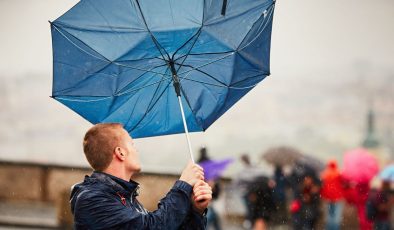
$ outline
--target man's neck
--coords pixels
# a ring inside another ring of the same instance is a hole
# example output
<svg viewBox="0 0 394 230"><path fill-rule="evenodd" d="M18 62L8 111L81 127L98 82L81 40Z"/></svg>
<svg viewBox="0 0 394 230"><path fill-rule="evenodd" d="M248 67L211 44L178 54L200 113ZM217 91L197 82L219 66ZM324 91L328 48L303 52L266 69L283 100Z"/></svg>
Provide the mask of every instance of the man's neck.
<svg viewBox="0 0 394 230"><path fill-rule="evenodd" d="M120 168L112 167L111 166L104 170L103 171L103 172L111 175L117 177L126 181L130 181L133 174L132 172L126 172L126 170L118 169Z"/></svg>

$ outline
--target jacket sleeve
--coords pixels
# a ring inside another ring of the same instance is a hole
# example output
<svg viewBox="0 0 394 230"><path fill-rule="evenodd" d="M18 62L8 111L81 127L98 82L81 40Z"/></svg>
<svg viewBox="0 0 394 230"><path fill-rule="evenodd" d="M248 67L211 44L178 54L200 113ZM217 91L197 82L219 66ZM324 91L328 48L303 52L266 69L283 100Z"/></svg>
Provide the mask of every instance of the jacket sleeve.
<svg viewBox="0 0 394 230"><path fill-rule="evenodd" d="M112 194L101 193L92 195L88 193L82 194L78 199L74 213L76 229L137 229L141 230L150 229L179 229L191 210L191 198L192 187L184 181L177 181L169 192L159 203L158 209L153 212L141 212L134 208L127 207L129 203L122 205L118 198Z"/></svg>
<svg viewBox="0 0 394 230"><path fill-rule="evenodd" d="M202 215L192 210L192 207L188 215L185 219L180 228L178 229L187 230L205 230L207 225L207 219L205 215L206 215L207 210L206 209L203 215Z"/></svg>

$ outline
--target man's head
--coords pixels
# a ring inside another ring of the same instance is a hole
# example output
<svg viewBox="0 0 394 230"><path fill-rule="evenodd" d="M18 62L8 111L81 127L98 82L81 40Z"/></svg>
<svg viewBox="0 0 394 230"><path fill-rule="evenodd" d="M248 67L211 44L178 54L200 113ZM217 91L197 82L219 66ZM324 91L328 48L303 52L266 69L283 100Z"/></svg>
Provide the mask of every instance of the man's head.
<svg viewBox="0 0 394 230"><path fill-rule="evenodd" d="M104 171L113 165L115 169L125 170L128 172L136 172L140 171L141 167L139 162L137 150L134 146L132 139L125 129L118 123L103 123L95 125L89 129L85 135L83 143L83 147L86 158L94 170L99 171Z"/></svg>
<svg viewBox="0 0 394 230"><path fill-rule="evenodd" d="M242 154L240 158L242 163L247 166L250 166L251 164L249 156L247 153L243 153L245 154Z"/></svg>

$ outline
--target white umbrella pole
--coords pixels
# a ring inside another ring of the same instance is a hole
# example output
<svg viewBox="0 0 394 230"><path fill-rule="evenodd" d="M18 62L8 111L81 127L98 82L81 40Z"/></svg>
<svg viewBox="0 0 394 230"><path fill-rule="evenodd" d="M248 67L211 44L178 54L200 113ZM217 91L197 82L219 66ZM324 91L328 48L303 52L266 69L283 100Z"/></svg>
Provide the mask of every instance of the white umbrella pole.
<svg viewBox="0 0 394 230"><path fill-rule="evenodd" d="M195 163L193 155L193 151L192 150L190 138L185 116L181 99L181 95L177 96L180 107L183 123L186 136L189 149L190 157L193 163Z"/></svg>

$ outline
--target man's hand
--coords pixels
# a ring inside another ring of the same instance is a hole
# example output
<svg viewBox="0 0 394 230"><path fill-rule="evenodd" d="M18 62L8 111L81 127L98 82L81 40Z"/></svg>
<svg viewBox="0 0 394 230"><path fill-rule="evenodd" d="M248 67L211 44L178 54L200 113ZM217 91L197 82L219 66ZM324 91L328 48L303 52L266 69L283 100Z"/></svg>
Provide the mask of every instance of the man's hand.
<svg viewBox="0 0 394 230"><path fill-rule="evenodd" d="M204 175L203 168L198 165L191 162L191 160L183 171L181 175L180 180L181 180L193 186L200 180L204 180Z"/></svg>
<svg viewBox="0 0 394 230"><path fill-rule="evenodd" d="M202 214L208 206L210 202L212 199L212 189L207 183L202 180L200 180L194 185L193 190L192 202L193 204L193 209L199 213Z"/></svg>

